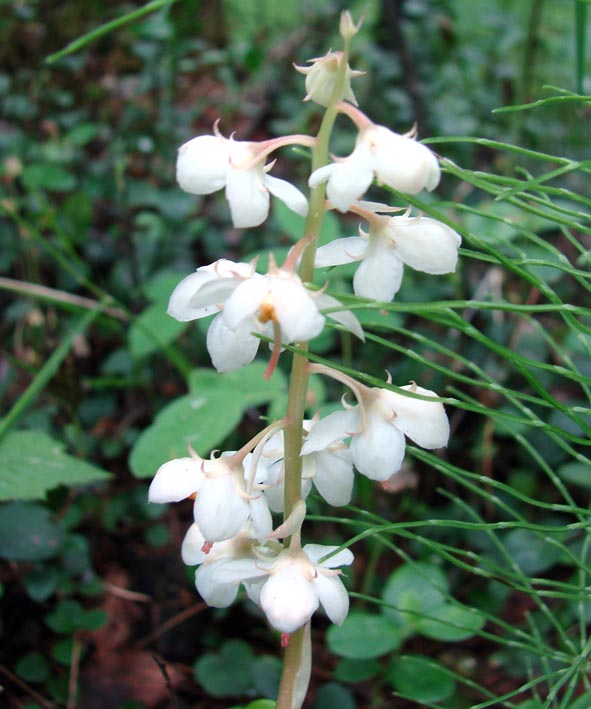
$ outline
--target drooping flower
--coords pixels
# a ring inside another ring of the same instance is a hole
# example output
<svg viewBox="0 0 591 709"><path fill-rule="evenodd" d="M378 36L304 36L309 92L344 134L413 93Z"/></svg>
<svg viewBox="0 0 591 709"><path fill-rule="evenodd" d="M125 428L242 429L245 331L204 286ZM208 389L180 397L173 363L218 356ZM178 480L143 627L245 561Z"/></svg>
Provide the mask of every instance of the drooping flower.
<svg viewBox="0 0 591 709"><path fill-rule="evenodd" d="M302 456L302 475L301 498L306 499L313 485L327 502L334 506L342 506L348 504L351 499L354 477L351 451L344 443L338 441ZM272 512L283 512L284 480L284 444L283 431L279 431L270 438L263 448L259 464L261 475L260 480L264 487L264 493ZM303 421L305 435L308 436L318 422L317 418Z"/></svg>
<svg viewBox="0 0 591 709"><path fill-rule="evenodd" d="M351 87L351 79L364 74L364 72L352 70L348 64L345 70L345 78L341 96L333 97L339 69L345 58L343 52L334 52L330 51L326 55L309 60L311 67L294 66L297 71L306 75L305 86L307 93L303 101L311 100L322 106L328 106L331 100L346 100L358 105Z"/></svg>
<svg viewBox="0 0 591 709"><path fill-rule="evenodd" d="M413 132L405 135L398 134L383 126L373 124L361 111L342 101L339 108L355 121L359 129L354 150L348 157L339 159L314 171L309 180L309 185L314 188L327 180L327 196L333 206L341 212L347 212L351 205L365 193L375 177L379 183L409 194L415 194L424 189L431 191L438 186L440 178L440 169L435 155L425 146L415 140Z"/></svg>
<svg viewBox="0 0 591 709"><path fill-rule="evenodd" d="M219 313L210 326L207 337L207 347L215 368L220 372L232 371L250 363L257 353L260 341L257 333L272 337L274 345L270 372L275 364L282 345L314 338L322 331L326 319L320 310L334 309L327 315L362 339L364 335L358 320L335 299L320 291L313 291L305 287L298 275L288 266L278 267L271 256L267 275L254 273L254 265L223 260L202 268L181 281L171 296L168 311L175 318L184 321L205 317L214 312Z"/></svg>
<svg viewBox="0 0 591 709"><path fill-rule="evenodd" d="M259 604L273 627L284 633L291 633L306 624L321 604L330 620L337 624L342 624L348 612L349 602L347 591L339 578L340 572L336 567L352 564L354 555L347 549L336 552L339 547L309 544L300 549L293 548L285 549L271 559L257 558L229 559L221 562L209 574L210 592L215 595L214 587L218 584L220 595L225 594L229 597L227 586L237 587L240 583L244 584L250 599ZM332 553L328 559L320 560Z"/></svg>
<svg viewBox="0 0 591 709"><path fill-rule="evenodd" d="M330 414L319 421L303 443L302 455L323 449L336 442L351 438L350 448L355 466L360 473L373 480L384 481L400 470L405 452L405 435L422 448L434 449L446 446L449 438L449 423L443 405L440 401L428 401L438 396L435 392L420 387L414 383L399 388L424 398L417 398L382 388L369 388L323 365L310 365L310 371L328 374L344 382L350 387L358 401L358 405Z"/></svg>
<svg viewBox="0 0 591 709"><path fill-rule="evenodd" d="M159 468L150 486L148 497L149 501L161 503L177 501L191 497L195 499L193 511L195 523L208 544L230 539L238 534L249 520L255 537L263 539L272 531L272 518L262 491L253 485L249 487L245 479L248 475L243 466L244 455L227 452L217 458L205 460L192 451L192 457L170 460Z"/></svg>
<svg viewBox="0 0 591 709"><path fill-rule="evenodd" d="M317 250L315 267L326 267L361 261L360 265L355 274L353 283L355 295L383 301L391 301L400 288L404 263L417 270L431 274L443 274L455 271L461 238L454 230L439 221L424 216L387 216L376 214L354 205L351 209L369 221L370 229L369 234L359 230L360 236L337 239Z"/></svg>
<svg viewBox="0 0 591 709"><path fill-rule="evenodd" d="M245 228L257 226L264 222L269 213L270 193L279 198L291 209L302 216L306 216L308 207L306 197L289 182L273 177L267 174L274 164L264 164L270 153L282 146L294 144L312 146L315 140L308 136L293 135L262 142L239 141L223 137L215 123L213 135L197 136L180 147L177 160L176 175L180 187L187 192L200 195L210 194L223 188L229 204L234 227Z"/></svg>

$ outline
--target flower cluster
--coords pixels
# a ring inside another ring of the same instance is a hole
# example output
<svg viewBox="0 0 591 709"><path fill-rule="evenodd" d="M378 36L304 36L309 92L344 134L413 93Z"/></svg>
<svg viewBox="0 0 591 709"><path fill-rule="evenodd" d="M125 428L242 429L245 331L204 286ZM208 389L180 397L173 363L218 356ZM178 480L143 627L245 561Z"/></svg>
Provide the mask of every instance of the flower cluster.
<svg viewBox="0 0 591 709"><path fill-rule="evenodd" d="M346 50L310 60L311 66L295 68L305 75L306 99L328 108L326 116L340 114L351 121L356 131L355 147L349 156L328 159L328 132L321 130L317 138L295 134L261 142L243 141L223 137L216 122L212 134L195 137L179 149L176 180L184 191L203 196L223 189L235 228L256 227L267 219L272 194L301 216L308 216L304 234L280 266L270 254L266 273L257 271L257 261L218 260L198 268L179 283L170 297L168 313L181 322L210 317L206 347L218 373L240 369L255 359L262 339L270 344L271 351L266 376L271 376L286 346L295 345L301 353L330 320L363 341L364 332L353 312L313 283L314 270L359 262L353 281L354 295L383 302L392 300L401 287L404 264L430 275L455 272L461 237L444 223L406 209L362 200L373 183L405 195L437 188L441 175L438 159L430 149L416 140L416 131L401 135L373 122L359 109L350 82L362 74L348 66L348 44L359 28L345 12L339 26ZM289 409L285 420L270 424L238 451L229 451L204 459L190 449L188 457L168 461L158 469L150 487L149 501L163 503L193 498L193 520L182 545L183 562L196 567L196 588L210 606L226 607L236 599L239 588L262 609L271 625L286 636L305 626L320 605L332 622L343 623L349 608L348 594L340 578L340 567L352 565L354 555L346 548L300 543L306 498L313 488L329 505L344 506L353 498L355 472L383 484L402 468L407 438L423 448L437 449L447 445L450 425L438 394L413 382L400 386L369 387L333 367L310 363L297 351L293 359L300 364L290 389L290 401L299 396L299 404ZM317 412L311 419L302 421L308 376L315 374L329 377L345 385L356 400L323 417ZM295 185L269 174L276 161L269 156L292 144L312 150L316 168L309 177L312 205ZM359 235L338 238L316 249L323 213L328 208L360 217ZM274 530L273 513L285 514Z"/></svg>

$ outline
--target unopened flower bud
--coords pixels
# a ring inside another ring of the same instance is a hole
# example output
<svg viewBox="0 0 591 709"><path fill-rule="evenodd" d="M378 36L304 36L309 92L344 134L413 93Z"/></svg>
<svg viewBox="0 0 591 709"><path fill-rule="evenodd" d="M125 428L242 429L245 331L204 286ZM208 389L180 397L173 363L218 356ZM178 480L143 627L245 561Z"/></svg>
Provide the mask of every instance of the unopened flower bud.
<svg viewBox="0 0 591 709"><path fill-rule="evenodd" d="M352 70L348 64L345 71L345 78L341 92L337 96L333 96L340 66L344 59L343 52L328 52L325 56L308 60L313 66L307 67L302 67L294 65L297 71L306 75L305 86L307 92L304 101L312 100L319 105L327 107L331 101L336 101L346 100L357 105L356 99L351 87L351 79L364 73L360 71Z"/></svg>

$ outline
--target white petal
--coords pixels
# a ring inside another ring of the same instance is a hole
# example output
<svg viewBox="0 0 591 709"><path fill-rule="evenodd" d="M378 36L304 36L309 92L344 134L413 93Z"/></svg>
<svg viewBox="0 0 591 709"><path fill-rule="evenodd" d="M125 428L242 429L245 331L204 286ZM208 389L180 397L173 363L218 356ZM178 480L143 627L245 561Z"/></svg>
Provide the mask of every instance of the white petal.
<svg viewBox="0 0 591 709"><path fill-rule="evenodd" d="M400 288L403 272L403 264L396 254L393 248L378 242L371 244L364 259L355 273L353 284L355 294L363 297L386 302L391 301Z"/></svg>
<svg viewBox="0 0 591 709"><path fill-rule="evenodd" d="M169 315L182 322L188 321L200 318L205 317L219 310L218 305L209 305L205 307L195 305L192 300L204 284L216 278L216 275L210 271L198 271L191 274L180 281L171 294L167 311Z"/></svg>
<svg viewBox="0 0 591 709"><path fill-rule="evenodd" d="M344 307L342 303L335 298L324 293L319 293L315 298L317 307L322 310L330 308L335 308L340 306L341 309L326 313L326 316L336 321L363 341L366 339L361 325L358 320L352 312Z"/></svg>
<svg viewBox="0 0 591 709"><path fill-rule="evenodd" d="M178 183L184 191L195 194L209 194L224 187L226 180L226 175L229 168L229 141L221 137L206 135L194 138L183 145L179 150L176 167L176 175Z"/></svg>
<svg viewBox="0 0 591 709"><path fill-rule="evenodd" d="M253 536L260 540L264 540L272 532L273 526L272 518L267 501L264 495L261 492L258 497L254 497L249 503L251 523Z"/></svg>
<svg viewBox="0 0 591 709"><path fill-rule="evenodd" d="M342 566L347 566L353 563L354 559L353 553L348 549L341 550L326 560L319 564L319 560L337 549L337 546L313 544L305 544L303 550L311 562L324 568L336 568Z"/></svg>
<svg viewBox="0 0 591 709"><path fill-rule="evenodd" d="M227 372L237 370L250 363L256 355L260 342L258 338L250 333L255 329L253 322L248 320L239 324L236 329L231 329L226 326L221 312L211 323L207 335L207 348L214 366L218 372Z"/></svg>
<svg viewBox="0 0 591 709"><path fill-rule="evenodd" d="M321 451L313 454L315 472L313 481L321 496L330 504L334 506L340 506L347 505L351 500L354 478L351 452L347 448L342 451Z"/></svg>
<svg viewBox="0 0 591 709"><path fill-rule="evenodd" d="M358 411L356 409L345 411L338 411L328 415L313 425L304 442L302 447L301 454L306 455L313 452L323 450L333 444L341 441L358 431L359 426L360 416Z"/></svg>
<svg viewBox="0 0 591 709"><path fill-rule="evenodd" d="M248 519L249 508L247 502L240 496L230 475L222 475L218 477L205 478L200 487L194 506L194 517L205 538L212 542L228 539L238 534Z"/></svg>
<svg viewBox="0 0 591 709"><path fill-rule="evenodd" d="M332 622L338 625L342 624L347 616L349 608L349 597L346 588L337 576L326 576L319 574L313 581L314 586L319 599L327 615Z"/></svg>
<svg viewBox="0 0 591 709"><path fill-rule="evenodd" d="M188 457L169 461L162 465L157 471L149 489L148 496L149 501L158 503L175 502L182 500L197 492L203 479L203 475L200 463L192 458Z"/></svg>
<svg viewBox="0 0 591 709"><path fill-rule="evenodd" d="M241 558L239 559L224 559L219 562L212 562L211 566L214 566L214 572L212 573L213 581L220 584L235 583L237 584L241 582L267 576L268 572L264 565L251 558Z"/></svg>
<svg viewBox="0 0 591 709"><path fill-rule="evenodd" d="M346 212L357 199L366 192L373 180L373 170L374 158L364 145L359 145L349 157L337 163L327 185L327 196L334 207L342 212Z"/></svg>
<svg viewBox="0 0 591 709"><path fill-rule="evenodd" d="M364 256L368 246L368 240L361 237L348 237L346 238L336 239L324 246L320 247L317 251L315 259L315 267L319 268L346 264L361 260Z"/></svg>
<svg viewBox="0 0 591 709"><path fill-rule="evenodd" d="M181 550L181 556L183 563L189 566L193 566L203 563L209 556L202 551L203 546L206 541L197 525L194 522L189 528L183 540Z"/></svg>
<svg viewBox="0 0 591 709"><path fill-rule="evenodd" d="M256 278L254 277L243 282L236 288L225 304L223 312L224 321L230 329L236 329L243 320L254 317L271 289L268 277L261 277Z"/></svg>
<svg viewBox="0 0 591 709"><path fill-rule="evenodd" d="M413 139L396 134L382 126L375 126L372 132L372 139L375 145L375 170L378 180L395 189L414 195L424 189L432 190L438 185L440 178L440 169L435 155L425 146Z"/></svg>
<svg viewBox="0 0 591 709"><path fill-rule="evenodd" d="M295 564L290 564L272 575L263 586L260 596L261 606L272 626L283 632L292 633L306 623L318 607L319 601L312 583L305 578Z"/></svg>
<svg viewBox="0 0 591 709"><path fill-rule="evenodd" d="M455 271L458 258L458 249L461 243L461 238L453 229L435 220L426 217L416 218L395 217L391 219L389 232L395 241L395 250L402 261L417 270L432 274L443 274Z"/></svg>
<svg viewBox="0 0 591 709"><path fill-rule="evenodd" d="M301 283L280 278L272 278L272 302L283 334L287 342L305 341L314 338L322 331L324 324L324 318L319 312L315 302Z"/></svg>
<svg viewBox="0 0 591 709"><path fill-rule="evenodd" d="M429 449L434 449L446 446L449 438L449 423L442 402L431 402L413 398L384 389L385 398L397 415L393 421L394 425L421 447ZM400 388L428 397L437 397L437 393L415 385L408 385Z"/></svg>
<svg viewBox="0 0 591 709"><path fill-rule="evenodd" d="M221 608L228 607L235 600L239 587L239 582L221 583L215 580L214 576L217 566L224 563L224 561L219 561L208 564L204 564L197 569L195 576L195 582L197 590L203 599L209 606Z"/></svg>
<svg viewBox="0 0 591 709"><path fill-rule="evenodd" d="M350 446L354 463L358 471L372 480L385 481L400 469L404 457L405 445L404 436L400 430L378 413L373 413L370 408L366 413L366 425L364 430L353 438Z"/></svg>
<svg viewBox="0 0 591 709"><path fill-rule="evenodd" d="M256 166L250 169L239 169L233 168L229 170L226 182L226 195L230 208L234 227L239 228L255 227L263 223L268 216L270 199L269 193L263 183L262 166Z"/></svg>
<svg viewBox="0 0 591 709"><path fill-rule="evenodd" d="M308 213L308 203L306 197L297 188L287 181L276 178L268 174L264 176L263 182L270 193L285 203L287 207L304 218Z"/></svg>
<svg viewBox="0 0 591 709"><path fill-rule="evenodd" d="M327 181L330 178L337 166L337 163L332 163L323 166L314 171L310 176L308 183L309 187L314 188L323 182Z"/></svg>

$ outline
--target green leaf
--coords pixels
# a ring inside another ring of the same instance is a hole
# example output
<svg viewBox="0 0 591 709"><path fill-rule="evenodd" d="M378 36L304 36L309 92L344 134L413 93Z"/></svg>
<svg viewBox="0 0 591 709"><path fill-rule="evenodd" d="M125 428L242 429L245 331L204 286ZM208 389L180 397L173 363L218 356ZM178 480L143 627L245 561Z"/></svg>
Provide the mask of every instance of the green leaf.
<svg viewBox="0 0 591 709"><path fill-rule="evenodd" d="M332 653L343 657L353 659L371 659L387 654L401 645L403 639L401 629L382 616L360 612L355 612L350 614L341 626L332 625L327 632L328 645Z"/></svg>
<svg viewBox="0 0 591 709"><path fill-rule="evenodd" d="M272 698L277 698L282 670L282 663L279 658L272 656L263 656L256 659L253 668L253 677L256 693L265 697Z"/></svg>
<svg viewBox="0 0 591 709"><path fill-rule="evenodd" d="M8 500L43 499L47 491L61 485L87 484L108 479L110 474L80 459L63 452L63 445L44 433L33 431L11 431L0 442L0 459L3 463L0 472L0 500Z"/></svg>
<svg viewBox="0 0 591 709"><path fill-rule="evenodd" d="M162 348L176 339L188 327L188 323L179 321L167 314L165 305L158 303L148 307L138 316L134 320L129 330L129 346L132 357L138 359L145 357Z"/></svg>
<svg viewBox="0 0 591 709"><path fill-rule="evenodd" d="M195 677L210 695L216 697L232 697L245 695L252 686L253 680L254 657L251 648L246 642L239 640L230 640L224 644L218 654L207 654L203 656L195 663L194 670Z"/></svg>
<svg viewBox="0 0 591 709"><path fill-rule="evenodd" d="M50 666L46 658L38 652L29 652L20 658L16 666L16 674L27 682L36 683L40 683L46 681L50 674Z"/></svg>
<svg viewBox="0 0 591 709"><path fill-rule="evenodd" d="M61 191L71 191L76 185L76 181L75 177L62 167L51 163L36 163L24 166L22 174L22 179L26 187L32 191L40 190Z"/></svg>
<svg viewBox="0 0 591 709"><path fill-rule="evenodd" d="M38 602L43 602L53 594L59 582L59 573L55 566L51 565L41 565L32 569L24 576L23 581L26 590L29 597Z"/></svg>
<svg viewBox="0 0 591 709"><path fill-rule="evenodd" d="M391 665L386 677L398 692L406 698L423 703L439 702L449 698L455 692L455 682L447 670L438 663L426 657L419 655L408 655L396 659Z"/></svg>
<svg viewBox="0 0 591 709"><path fill-rule="evenodd" d="M201 456L208 456L238 425L246 408L267 403L284 394L286 385L284 376L278 369L269 382L262 377L266 366L261 362L254 362L247 367L235 372L219 374L210 369L197 369L192 371L189 377L189 386L191 393L180 398L165 407L158 415L154 424L142 432L135 444L130 457L130 468L136 477L152 477L159 466L170 459L188 456L188 444Z"/></svg>
<svg viewBox="0 0 591 709"><path fill-rule="evenodd" d="M381 673L381 667L379 662L374 659L363 660L357 659L342 659L335 668L334 676L337 681L355 683L362 682L377 676Z"/></svg>
<svg viewBox="0 0 591 709"><path fill-rule="evenodd" d="M445 605L448 588L447 579L439 567L423 562L412 564L404 564L391 575L386 583L382 596L383 601L394 608L383 607L382 611L384 615L392 620L406 632L411 633L422 615L435 615L436 611Z"/></svg>
<svg viewBox="0 0 591 709"><path fill-rule="evenodd" d="M419 619L416 623L416 630L427 637L442 641L458 641L471 637L484 625L484 619L482 615L458 603L449 603L435 610L436 619L426 618Z"/></svg>
<svg viewBox="0 0 591 709"><path fill-rule="evenodd" d="M334 682L330 682L323 685L317 690L314 703L314 709L334 709L335 706L341 709L356 709L357 705L350 691L342 685Z"/></svg>
<svg viewBox="0 0 591 709"><path fill-rule="evenodd" d="M572 461L562 465L557 470L559 476L564 480L568 482L582 487L588 490L591 486L591 470L588 464L577 461Z"/></svg>
<svg viewBox="0 0 591 709"><path fill-rule="evenodd" d="M237 371L220 374L209 368L198 368L193 370L189 376L188 383L190 391L197 394L207 390L213 390L231 392L241 401L244 407L256 406L268 403L287 392L287 384L285 376L278 368L270 380L264 379L266 364L261 361L254 361L248 366Z"/></svg>
<svg viewBox="0 0 591 709"><path fill-rule="evenodd" d="M67 599L59 602L53 612L49 613L45 618L45 622L50 628L56 632L64 634L72 634L80 630L96 630L101 627L107 622L108 618L107 614L103 611L99 609L85 610L81 604L73 600Z"/></svg>
<svg viewBox="0 0 591 709"><path fill-rule="evenodd" d="M63 540L63 533L60 527L53 522L49 510L37 504L24 502L16 502L0 507L0 557L13 561L26 561L31 562L44 560L55 556L58 552Z"/></svg>
<svg viewBox="0 0 591 709"><path fill-rule="evenodd" d="M154 423L142 432L132 449L129 461L130 469L135 476L143 478L153 476L158 468L165 462L172 459L187 456L189 444L199 455L205 456L223 441L231 431L237 427L242 417L243 407L236 397L227 392L204 391L200 396L192 394L184 396L165 407L158 415Z"/></svg>

